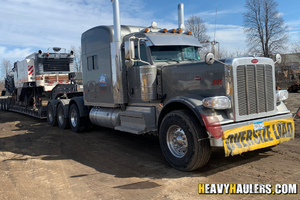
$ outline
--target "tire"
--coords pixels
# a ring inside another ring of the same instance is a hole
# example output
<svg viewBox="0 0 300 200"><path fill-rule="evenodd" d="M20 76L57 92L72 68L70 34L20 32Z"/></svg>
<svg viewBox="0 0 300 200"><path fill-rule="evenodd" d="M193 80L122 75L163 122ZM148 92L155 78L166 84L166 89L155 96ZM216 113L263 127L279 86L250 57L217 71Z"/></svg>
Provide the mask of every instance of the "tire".
<svg viewBox="0 0 300 200"><path fill-rule="evenodd" d="M80 117L79 109L78 108L76 104L75 103L71 105L69 113L69 123L72 131L78 133L79 133L85 130L86 126L85 127L86 118L84 117Z"/></svg>
<svg viewBox="0 0 300 200"><path fill-rule="evenodd" d="M64 110L62 103L60 103L57 108L57 118L58 126L62 129L66 129L70 127L69 124L69 118L64 117L66 116Z"/></svg>
<svg viewBox="0 0 300 200"><path fill-rule="evenodd" d="M7 98L5 105L5 110L8 111L9 111L10 105L10 103L8 99Z"/></svg>
<svg viewBox="0 0 300 200"><path fill-rule="evenodd" d="M53 126L57 126L57 118L58 117L54 116L54 110L51 103L49 103L47 107L48 107L47 110L47 120L49 124L49 125Z"/></svg>
<svg viewBox="0 0 300 200"><path fill-rule="evenodd" d="M202 167L209 161L211 153L211 149L209 139L203 139L208 137L208 136L204 127L200 125L199 121L195 118L193 113L188 110L177 110L171 112L164 117L161 124L159 131L159 139L161 148L164 155L169 164L176 169L183 171L190 171L195 170Z"/></svg>
<svg viewBox="0 0 300 200"><path fill-rule="evenodd" d="M7 100L4 100L3 104L2 107L3 105L3 110L6 111L7 111Z"/></svg>
<svg viewBox="0 0 300 200"><path fill-rule="evenodd" d="M0 101L0 111L4 110L3 109L2 104L3 106L3 103L1 99Z"/></svg>

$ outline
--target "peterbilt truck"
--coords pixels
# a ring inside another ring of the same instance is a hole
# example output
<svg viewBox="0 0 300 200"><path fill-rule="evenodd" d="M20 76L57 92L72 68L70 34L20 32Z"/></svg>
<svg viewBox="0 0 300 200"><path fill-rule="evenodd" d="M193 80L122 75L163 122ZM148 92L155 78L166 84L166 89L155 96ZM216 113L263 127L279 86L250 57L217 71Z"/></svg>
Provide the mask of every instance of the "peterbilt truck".
<svg viewBox="0 0 300 200"><path fill-rule="evenodd" d="M292 115L283 102L289 96L286 90L275 91L275 83L274 62L271 58L255 57L249 57L229 58L217 60L212 53L207 54L203 62L199 55L200 43L189 31L184 30L183 4L178 5L178 28L172 29L158 28L156 23L152 23L150 27L144 27L120 25L119 8L119 0L112 0L114 15L114 26L98 26L90 29L83 33L81 38L82 58L82 68L83 94L72 97L48 100L48 108L47 117L50 124L54 126L58 123L60 129L69 127L75 132L82 132L91 124L140 135L148 133L158 135L162 152L170 165L179 170L186 171L194 170L203 166L209 161L212 147L224 148L225 156L235 155L254 150L276 145L294 138L294 124ZM279 55L275 62L280 62Z"/></svg>

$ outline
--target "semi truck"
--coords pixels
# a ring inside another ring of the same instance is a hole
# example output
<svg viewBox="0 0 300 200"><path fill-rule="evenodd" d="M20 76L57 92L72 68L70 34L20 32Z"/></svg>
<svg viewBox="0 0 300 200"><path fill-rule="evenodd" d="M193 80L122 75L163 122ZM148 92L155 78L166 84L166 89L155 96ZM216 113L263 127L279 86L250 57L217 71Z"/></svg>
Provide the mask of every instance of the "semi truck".
<svg viewBox="0 0 300 200"><path fill-rule="evenodd" d="M247 57L229 58L217 60L212 53L208 53L203 62L199 55L200 44L190 31L186 31L184 25L183 4L178 4L178 28L172 29L158 28L156 22L144 27L120 25L119 0L112 0L114 19L114 26L98 26L90 29L83 33L81 39L82 77L78 74L68 75L76 81L69 85L75 89L68 94L64 91L62 95L51 95L47 103L47 118L50 125L54 126L58 124L60 128L64 129L70 127L73 132L82 132L91 124L140 135L145 134L153 134L158 135L162 152L166 159L174 168L184 171L191 171L202 167L209 161L212 147L224 148L225 156L235 155L254 150L276 145L294 138L294 123L292 115L283 102L288 96L288 92L284 90L275 91L275 76L274 63L281 61L279 54L275 62L270 58L258 57ZM81 82L84 90L79 88ZM56 87L62 88L59 83Z"/></svg>

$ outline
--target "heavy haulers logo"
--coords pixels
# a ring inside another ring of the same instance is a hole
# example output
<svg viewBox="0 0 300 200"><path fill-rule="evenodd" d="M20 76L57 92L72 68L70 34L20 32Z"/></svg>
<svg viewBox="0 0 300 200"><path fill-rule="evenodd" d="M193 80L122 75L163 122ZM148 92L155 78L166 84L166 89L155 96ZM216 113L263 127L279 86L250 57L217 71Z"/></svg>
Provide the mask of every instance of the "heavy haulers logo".
<svg viewBox="0 0 300 200"><path fill-rule="evenodd" d="M268 184L243 184L239 183L217 184L213 184L201 183L199 184L198 193L201 194L253 194L266 194L271 195L271 194L275 195L286 194L297 194L298 192L298 185L296 184L274 184L276 185Z"/></svg>

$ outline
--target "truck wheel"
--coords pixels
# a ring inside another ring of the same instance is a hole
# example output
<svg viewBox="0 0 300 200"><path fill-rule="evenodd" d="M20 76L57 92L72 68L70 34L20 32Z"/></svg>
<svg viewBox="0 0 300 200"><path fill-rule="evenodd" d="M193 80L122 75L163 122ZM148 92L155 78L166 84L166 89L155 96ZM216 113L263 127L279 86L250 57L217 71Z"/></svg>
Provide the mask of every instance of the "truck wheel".
<svg viewBox="0 0 300 200"><path fill-rule="evenodd" d="M69 123L72 130L74 132L78 133L83 131L84 129L85 131L85 118L80 116L79 110L76 104L72 104L70 108L69 115Z"/></svg>
<svg viewBox="0 0 300 200"><path fill-rule="evenodd" d="M188 110L176 110L178 111L173 111L168 114L163 118L159 131L159 135L160 145L163 153L167 161L175 168L182 171L191 171L199 168L205 165L209 161L211 153L211 149L209 141L208 136L204 127L200 125L198 120L194 116L192 112Z"/></svg>
<svg viewBox="0 0 300 200"><path fill-rule="evenodd" d="M2 105L3 104L1 100L0 101L0 111L2 111L3 110Z"/></svg>
<svg viewBox="0 0 300 200"><path fill-rule="evenodd" d="M62 129L66 129L70 127L69 124L69 119L65 117L65 114L64 109L62 104L60 103L57 109L57 118L58 126Z"/></svg>
<svg viewBox="0 0 300 200"><path fill-rule="evenodd" d="M9 101L7 99L5 102L5 110L8 111L9 111Z"/></svg>
<svg viewBox="0 0 300 200"><path fill-rule="evenodd" d="M48 104L47 115L47 119L48 123L52 126L56 126L57 124L57 120L55 115L54 117L54 111L51 103Z"/></svg>
<svg viewBox="0 0 300 200"><path fill-rule="evenodd" d="M3 105L3 110L6 111L7 111L7 100L4 100Z"/></svg>

